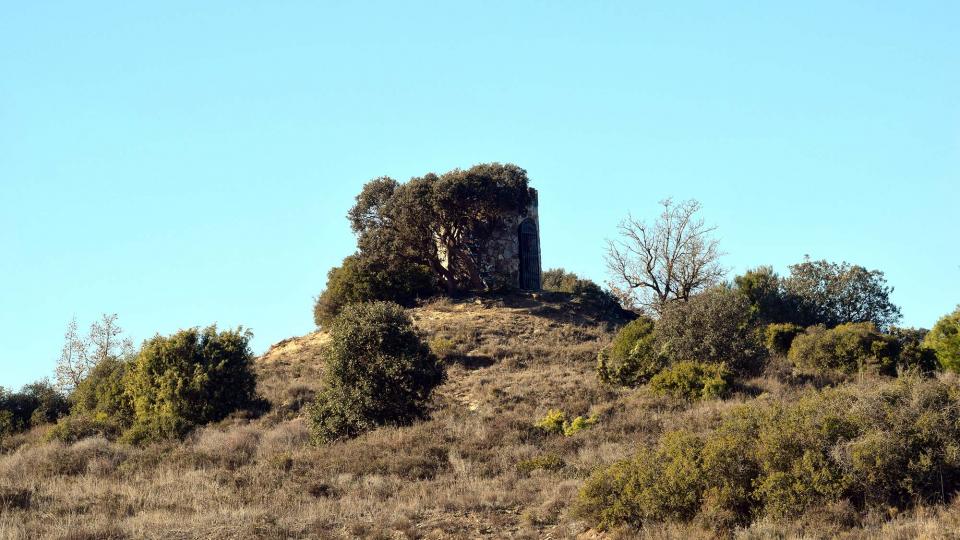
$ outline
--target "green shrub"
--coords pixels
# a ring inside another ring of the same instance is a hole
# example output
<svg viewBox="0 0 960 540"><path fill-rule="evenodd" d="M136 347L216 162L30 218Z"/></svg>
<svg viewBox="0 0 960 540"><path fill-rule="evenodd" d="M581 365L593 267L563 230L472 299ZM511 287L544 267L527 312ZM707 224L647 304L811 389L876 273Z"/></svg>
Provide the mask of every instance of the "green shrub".
<svg viewBox="0 0 960 540"><path fill-rule="evenodd" d="M945 369L960 372L960 305L956 310L940 319L925 337L924 345L934 351L941 366Z"/></svg>
<svg viewBox="0 0 960 540"><path fill-rule="evenodd" d="M572 436L581 431L588 429L596 424L598 420L598 418L595 414L588 417L578 416L568 423L565 423L563 430L563 434L568 437Z"/></svg>
<svg viewBox="0 0 960 540"><path fill-rule="evenodd" d="M734 282L737 290L746 297L757 320L765 324L795 322L803 320L798 311L800 304L800 299L791 295L786 292L783 279L775 273L771 266L760 266L734 278Z"/></svg>
<svg viewBox="0 0 960 540"><path fill-rule="evenodd" d="M567 415L561 410L551 408L545 416L534 424L534 426L548 433L557 434L563 433L563 429L564 425L567 421Z"/></svg>
<svg viewBox="0 0 960 540"><path fill-rule="evenodd" d="M683 431L667 432L653 448L640 450L634 457L598 471L583 485L577 507L579 513L601 528L665 521L688 521L695 517L716 527L728 530L760 518L793 518L829 505L847 505L862 517L874 512L903 511L919 505L945 501L960 490L960 379L953 377L938 379L907 376L871 387L849 387L808 392L793 404L758 399L725 415L717 428L699 436Z"/></svg>
<svg viewBox="0 0 960 540"><path fill-rule="evenodd" d="M47 380L42 380L25 386L21 393L36 404L30 414L30 426L36 426L55 422L61 417L67 414L69 410L69 400Z"/></svg>
<svg viewBox="0 0 960 540"><path fill-rule="evenodd" d="M650 387L657 393L691 401L721 398L728 394L732 378L732 374L725 364L711 364L692 361L683 361L665 368L650 380Z"/></svg>
<svg viewBox="0 0 960 540"><path fill-rule="evenodd" d="M73 403L72 412L78 414L87 414L93 416L105 416L110 418L120 425L129 426L133 420L133 404L130 396L126 391L126 378L131 366L129 362L113 358L107 358L100 361L78 385L71 396Z"/></svg>
<svg viewBox="0 0 960 540"><path fill-rule="evenodd" d="M895 341L897 362L898 369L916 371L926 374L932 374L941 367L935 351L924 344L925 337L929 334L929 330L899 327L891 327L887 334Z"/></svg>
<svg viewBox="0 0 960 540"><path fill-rule="evenodd" d="M50 432L49 437L65 443L72 443L81 439L98 435L113 440L121 436L133 423L134 418L133 403L131 397L127 392L126 386L130 363L116 358L108 357L97 363L77 386L71 395L72 405L70 415L62 418Z"/></svg>
<svg viewBox="0 0 960 540"><path fill-rule="evenodd" d="M703 488L700 516L705 523L718 530L727 530L739 525L746 525L757 511L753 481L761 475L761 466L756 458L758 442L757 433L770 413L765 407L738 407L726 415L722 422L704 441L700 454Z"/></svg>
<svg viewBox="0 0 960 540"><path fill-rule="evenodd" d="M429 341L429 347L432 353L442 360L452 355L456 350L456 345L453 340L441 336L437 336Z"/></svg>
<svg viewBox="0 0 960 540"><path fill-rule="evenodd" d="M0 436L8 434L18 433L43 424L55 422L69 411L69 401L46 380L42 380L24 386L21 391L12 393L0 388Z"/></svg>
<svg viewBox="0 0 960 540"><path fill-rule="evenodd" d="M641 316L623 327L619 332L609 347L601 351L598 356L597 373L600 380L606 384L615 384L627 386L635 386L645 383L664 366L663 358L656 354L654 346L654 323L651 319Z"/></svg>
<svg viewBox="0 0 960 540"><path fill-rule="evenodd" d="M118 437L133 424L134 418L133 402L127 390L127 379L131 366L130 362L114 357L105 357L98 362L78 384L71 395L72 406L70 415L61 419L50 433L48 437L67 443L71 443L81 439L98 435L112 440Z"/></svg>
<svg viewBox="0 0 960 540"><path fill-rule="evenodd" d="M116 419L101 413L93 415L85 413L72 413L59 421L48 434L49 439L60 441L67 444L71 444L85 438L100 436L112 440L120 437L129 426Z"/></svg>
<svg viewBox="0 0 960 540"><path fill-rule="evenodd" d="M594 306L598 309L621 309L619 300L610 292L604 289L592 280L580 278L577 274L567 271L562 268L555 268L544 271L541 278L541 287L545 291L569 293Z"/></svg>
<svg viewBox="0 0 960 540"><path fill-rule="evenodd" d="M902 509L910 507L919 501L942 502L960 490L960 385L956 377L928 380L913 376L905 377L867 393L847 412L847 416L860 424L859 436L851 441L842 453L838 447L834 447L842 467L852 479L850 497L867 506L884 506Z"/></svg>
<svg viewBox="0 0 960 540"><path fill-rule="evenodd" d="M758 428L754 457L761 475L754 480L754 497L763 502L763 513L777 517L796 516L810 508L842 498L851 485L833 454L833 449L841 447L848 441L856 437L859 428L857 420L848 414L857 396L844 391L828 392L808 395L790 406L772 405L765 420Z"/></svg>
<svg viewBox="0 0 960 540"><path fill-rule="evenodd" d="M593 474L587 481L581 490L579 499L575 507L575 513L590 520L601 530L626 525L638 527L647 522L684 521L691 519L699 509L703 493L702 472L700 455L703 443L699 437L687 432L676 431L665 434L654 449L637 453L633 458L618 462Z"/></svg>
<svg viewBox="0 0 960 540"><path fill-rule="evenodd" d="M560 410L552 409L542 418L533 425L548 433L555 434L562 434L569 437L596 424L598 417L594 415L589 417L578 416L570 420L566 413Z"/></svg>
<svg viewBox="0 0 960 540"><path fill-rule="evenodd" d="M819 325L810 327L794 339L788 354L790 361L799 368L820 372L834 370L849 374L868 369L882 374L893 375L896 370L896 343L894 339L880 333L872 323L848 323L829 329Z"/></svg>
<svg viewBox="0 0 960 540"><path fill-rule="evenodd" d="M437 287L429 268L399 259L379 259L359 254L346 257L341 266L329 270L326 288L317 299L314 306L314 321L319 326L328 326L347 304L381 300L390 301L410 307L419 298L424 298L436 293Z"/></svg>
<svg viewBox="0 0 960 540"><path fill-rule="evenodd" d="M618 298L610 291L603 288L590 279L579 279L574 285L572 293L582 301L591 305L600 310L610 310L614 312L618 312L622 311L622 307Z"/></svg>
<svg viewBox="0 0 960 540"><path fill-rule="evenodd" d="M765 342L768 351L774 354L785 355L789 352L790 347L795 337L805 329L801 326L790 323L774 323L766 326L764 330Z"/></svg>
<svg viewBox="0 0 960 540"><path fill-rule="evenodd" d="M708 363L725 363L736 373L749 372L758 367L764 355L763 346L757 332L751 306L748 299L737 291L725 286L718 286L691 297L687 302L675 301L665 306L656 325L655 335L658 352L673 363L695 358Z"/></svg>
<svg viewBox="0 0 960 540"><path fill-rule="evenodd" d="M536 470L556 471L560 470L565 466L565 462L560 457L555 454L546 454L518 462L516 466L518 472L527 475Z"/></svg>
<svg viewBox="0 0 960 540"><path fill-rule="evenodd" d="M552 268L543 272L541 278L541 286L543 290L547 291L572 293L577 283L580 279L576 273L568 272L562 268Z"/></svg>
<svg viewBox="0 0 960 540"><path fill-rule="evenodd" d="M348 305L331 325L323 388L311 410L312 435L315 442L320 443L355 436L378 425L397 425L406 424L424 415L431 391L444 380L443 367L415 330L410 319L400 306L387 302Z"/></svg>
<svg viewBox="0 0 960 540"><path fill-rule="evenodd" d="M248 344L253 334L243 329L218 331L215 325L201 330L194 328L180 331L168 337L157 336L145 342L124 379L127 394L132 398L133 426L123 435L128 441L138 442L182 436L198 425L220 420L236 410L255 408L261 405L255 393L256 381L252 366L253 357Z"/></svg>
<svg viewBox="0 0 960 540"><path fill-rule="evenodd" d="M16 432L16 426L12 412L8 410L4 410L0 409L0 439L4 436L12 434ZM3 389L0 387L0 399L2 399Z"/></svg>

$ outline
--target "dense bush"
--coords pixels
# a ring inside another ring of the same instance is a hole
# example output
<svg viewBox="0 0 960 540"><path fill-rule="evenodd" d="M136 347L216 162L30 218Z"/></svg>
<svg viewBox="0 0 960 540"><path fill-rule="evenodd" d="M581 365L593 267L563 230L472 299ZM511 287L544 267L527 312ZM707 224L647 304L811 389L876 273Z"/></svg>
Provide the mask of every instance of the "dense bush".
<svg viewBox="0 0 960 540"><path fill-rule="evenodd" d="M615 384L629 386L634 386L645 383L664 366L664 360L655 352L654 341L655 324L651 319L641 316L623 327L614 339L611 345L599 353L597 371L599 379L606 384Z"/></svg>
<svg viewBox="0 0 960 540"><path fill-rule="evenodd" d="M561 410L551 409L545 416L534 424L534 426L548 433L555 434L562 434L569 437L596 424L598 417L594 415L589 417L580 416L570 419L566 413Z"/></svg>
<svg viewBox="0 0 960 540"><path fill-rule="evenodd" d="M132 364L122 360L109 358L99 362L77 386L71 396L73 403L73 412L91 414L104 414L115 418L132 419L133 413L133 406L130 398L125 391L125 378Z"/></svg>
<svg viewBox="0 0 960 540"><path fill-rule="evenodd" d="M18 392L9 392L0 387L0 436L24 431L32 427L47 423L55 422L69 411L69 404L66 398L47 381L43 380L25 386Z"/></svg>
<svg viewBox="0 0 960 540"><path fill-rule="evenodd" d="M603 288L590 279L580 279L574 285L571 293L582 301L591 305L597 310L618 313L623 311L619 298L612 292Z"/></svg>
<svg viewBox="0 0 960 540"><path fill-rule="evenodd" d="M586 302L590 303L600 310L621 309L620 303L617 297L609 291L604 289L592 280L580 278L577 274L567 271L562 268L554 268L543 272L541 280L542 289L551 292L557 292L570 293Z"/></svg>
<svg viewBox="0 0 960 540"><path fill-rule="evenodd" d="M801 322L801 318L798 314L799 304L799 299L787 293L784 284L784 280L773 271L772 267L765 266L750 270L734 279L737 290L748 299L752 312L758 320L765 324L776 323Z"/></svg>
<svg viewBox="0 0 960 540"><path fill-rule="evenodd" d="M13 414L10 410L0 409L0 438L6 435L12 434L17 431L15 426ZM6 399L6 391L0 386L0 402L5 401Z"/></svg>
<svg viewBox="0 0 960 540"><path fill-rule="evenodd" d="M899 369L915 370L921 373L931 374L941 368L935 351L924 344L925 337L930 333L925 329L906 328L893 326L888 330L887 335L893 339L896 349L897 364Z"/></svg>
<svg viewBox="0 0 960 540"><path fill-rule="evenodd" d="M798 325L790 323L773 323L767 325L764 330L765 342L768 351L774 354L787 355L795 337L805 330L804 328Z"/></svg>
<svg viewBox="0 0 960 540"><path fill-rule="evenodd" d="M934 351L940 364L946 369L954 371L960 371L960 306L953 312L943 317L937 322L924 339L924 345Z"/></svg>
<svg viewBox="0 0 960 540"><path fill-rule="evenodd" d="M314 321L319 326L327 325L347 304L380 300L394 302L408 307L418 299L427 297L437 292L437 286L429 268L397 258L377 258L357 254L345 258L341 266L330 269L326 288L316 300L314 307Z"/></svg>
<svg viewBox="0 0 960 540"><path fill-rule="evenodd" d="M787 358L797 367L814 371L836 370L848 374L864 370L871 370L882 374L893 375L896 371L896 345L894 339L880 333L872 323L846 323L829 330L821 325L809 327L803 333L795 336Z"/></svg>
<svg viewBox="0 0 960 540"><path fill-rule="evenodd" d="M873 388L848 387L809 393L792 405L759 399L728 414L714 431L699 435L686 431L667 432L653 449L640 451L636 456L593 474L581 491L578 512L602 528L665 521L688 521L696 517L716 528L728 528L764 517L794 517L830 504L846 504L862 516L873 510L902 510L918 504L944 501L960 490L960 384L955 377L940 380L905 377Z"/></svg>
<svg viewBox="0 0 960 540"><path fill-rule="evenodd" d="M572 293L577 283L580 279L576 273L568 272L562 268L553 268L543 271L541 278L541 285L543 290L547 291Z"/></svg>
<svg viewBox="0 0 960 540"><path fill-rule="evenodd" d="M47 380L42 380L25 386L20 393L31 402L32 408L29 418L31 426L35 426L55 422L69 411L69 400Z"/></svg>
<svg viewBox="0 0 960 540"><path fill-rule="evenodd" d="M99 415L95 416L84 414L71 414L60 419L47 435L50 439L69 444L88 438L98 436L113 440L121 436L126 427L110 418Z"/></svg>
<svg viewBox="0 0 960 540"><path fill-rule="evenodd" d="M252 367L252 354L248 344L253 334L242 329L218 331L215 325L202 330L195 328L180 331L168 337L158 336L146 341L124 378L126 391L132 401L133 425L124 436L128 441L137 442L182 436L198 425L220 420L237 410L259 407L261 404L255 393L256 380Z"/></svg>
<svg viewBox="0 0 960 540"><path fill-rule="evenodd" d="M87 376L79 382L70 397L72 402L71 414L60 421L51 433L51 437L66 442L72 442L90 436L101 435L109 439L114 439L131 426L134 418L132 399L126 390L127 376L131 364L123 360L108 357L101 360L92 368Z"/></svg>
<svg viewBox="0 0 960 540"><path fill-rule="evenodd" d="M581 490L576 510L578 514L589 519L601 530L622 525L640 526L644 523L685 520L692 518L700 507L702 496L702 470L700 463L702 441L690 433L679 431L666 434L654 449L637 453L633 458L618 462L593 474Z"/></svg>
<svg viewBox="0 0 960 540"><path fill-rule="evenodd" d="M400 306L386 302L348 305L334 321L330 328L330 339L324 375L324 386L311 410L313 440L319 443L355 436L378 425L408 423L424 414L427 401L432 391L445 378L442 366L414 329L410 319Z"/></svg>
<svg viewBox="0 0 960 540"><path fill-rule="evenodd" d="M732 380L732 374L725 364L705 363L693 361L682 361L665 368L651 378L649 385L657 393L691 401L721 398L728 394Z"/></svg>
<svg viewBox="0 0 960 540"><path fill-rule="evenodd" d="M692 297L686 302L672 302L664 308L654 330L658 352L673 362L695 359L706 362L717 363L725 362L734 372L741 373L755 369L763 357L763 347L754 323L751 307L746 297L734 289L724 286L718 286Z"/></svg>

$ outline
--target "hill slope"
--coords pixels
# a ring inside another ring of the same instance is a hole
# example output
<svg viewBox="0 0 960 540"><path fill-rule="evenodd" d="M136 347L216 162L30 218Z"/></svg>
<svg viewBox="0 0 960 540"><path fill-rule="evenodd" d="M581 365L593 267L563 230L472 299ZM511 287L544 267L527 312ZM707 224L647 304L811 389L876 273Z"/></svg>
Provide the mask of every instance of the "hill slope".
<svg viewBox="0 0 960 540"><path fill-rule="evenodd" d="M0 538L41 537L100 538L599 538L570 512L580 486L591 470L625 457L669 428L704 430L715 424L719 415L763 390L770 398L789 399L796 390L771 378L751 381L757 392L693 405L651 395L647 390L616 390L599 386L594 371L596 355L624 321L622 314L603 313L566 295L546 295L538 297L482 298L438 302L410 311L416 325L448 364L448 380L435 392L430 419L408 427L379 429L353 440L320 447L310 446L304 408L319 386L326 336L320 332L278 343L256 361L261 393L275 405L271 412L258 419L235 418L201 430L184 441L139 449L91 438L71 446L42 442L42 428L7 442L7 454L0 456ZM881 534L924 535L960 526L957 512L948 508L933 516L920 514L850 534L865 537ZM598 418L595 426L571 436L545 433L533 425L551 409ZM670 525L643 531L654 537L705 535L693 524L689 530ZM793 524L759 523L746 536L798 533Z"/></svg>

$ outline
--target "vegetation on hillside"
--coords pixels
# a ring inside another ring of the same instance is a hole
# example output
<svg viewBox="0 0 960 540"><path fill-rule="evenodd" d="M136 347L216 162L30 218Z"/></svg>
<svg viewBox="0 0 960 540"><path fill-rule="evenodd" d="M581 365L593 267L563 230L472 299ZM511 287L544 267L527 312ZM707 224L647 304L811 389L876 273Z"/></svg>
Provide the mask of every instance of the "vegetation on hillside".
<svg viewBox="0 0 960 540"><path fill-rule="evenodd" d="M400 306L385 302L347 305L329 329L331 338L326 357L323 388L310 412L314 439L321 443L358 435L379 425L404 425L423 417L432 390L444 380L443 367L414 329L410 319Z"/></svg>
<svg viewBox="0 0 960 540"><path fill-rule="evenodd" d="M138 349L123 336L115 315L105 315L82 337L75 321L69 324L54 384L43 380L15 392L0 389L0 537L138 538L143 537L575 537L581 534L668 537L912 536L960 525L960 307L927 330L895 326L901 316L882 271L806 258L782 277L765 265L725 281L718 246L694 202L671 203L651 222L628 218L621 227L625 241L609 245L610 290L559 267L544 272L542 294L497 293L476 263L494 214L525 207L531 194L522 168L493 164L413 179L404 185L385 177L367 183L348 215L359 249L331 272L314 309L319 332L279 343L257 361L249 351L250 331L193 328L145 340ZM453 263L438 269L437 239ZM619 304L632 298L642 305L632 313Z"/></svg>
<svg viewBox="0 0 960 540"><path fill-rule="evenodd" d="M923 339L923 346L932 350L943 367L955 371L960 371L960 305L956 310L940 319Z"/></svg>
<svg viewBox="0 0 960 540"><path fill-rule="evenodd" d="M763 518L785 519L831 510L856 523L869 511L902 511L923 503L946 503L960 488L960 381L954 376L933 380L910 376L869 387L846 387L806 392L791 404L758 399L728 411L716 427L700 434L684 429L664 433L656 444L593 474L580 491L579 512L602 528L670 521L698 521L709 528L728 530Z"/></svg>
<svg viewBox="0 0 960 540"><path fill-rule="evenodd" d="M807 411L824 409L821 402L793 411L795 405L818 394L817 386L832 382L834 391L860 404L843 417L868 410L901 384L897 378L868 373L844 383L794 374L785 357L772 355L759 375L736 376L722 395L683 396L642 383L632 387L604 384L593 374L598 353L612 343L620 323L563 296L540 300L510 296L439 300L407 312L425 341L447 340L446 380L430 394L427 416L406 425L377 427L356 437L312 445L309 406L296 405L323 391L329 339L296 339L254 364L257 384L273 409L259 417L235 416L196 429L185 437L133 446L96 435L72 443L45 442L50 427L40 426L0 441L0 489L8 506L0 510L0 532L15 536L56 536L67 533L92 537L393 537L568 537L602 524L593 514L573 511L588 502L579 493L595 472L635 459L638 449L658 448L666 434L679 431L691 440L696 467L737 487L739 469L727 470L706 460L701 443L736 449L744 464L764 463L773 453L754 454L756 433L732 428L743 406L762 419L774 412L794 419L772 422L761 434L792 425ZM623 536L645 535L697 537L715 533L719 526L740 527L747 536L830 536L857 528L862 536L914 536L960 525L949 494L886 507L812 494L819 503L797 513L774 513L768 501L794 500L766 485L762 499L748 492L744 505L712 500L715 484L705 476L694 486L690 512L667 518L604 523L610 534L625 526ZM913 407L891 418L889 428L860 419L856 432L819 451L831 457L844 444L884 443L857 463L866 479L873 454L924 463L924 451L938 449L931 466L947 465L932 433L915 431L948 419L951 403L925 397L915 403L901 396L952 394L955 383L947 373L932 379L903 379L918 390L896 390L890 408ZM822 422L811 416L809 431L787 432L772 450L808 440ZM669 388L703 388L680 362ZM552 411L561 411L559 430L536 427ZM745 446L714 442L723 433L743 438ZM898 465L893 470L922 479L928 473ZM842 493L855 493L861 484L842 484ZM770 472L794 471L789 461ZM906 475L888 481L901 485ZM871 493L884 493L882 482ZM877 419L889 413L876 409Z"/></svg>
<svg viewBox="0 0 960 540"><path fill-rule="evenodd" d="M0 387L0 437L21 432L34 427L53 422L64 415L69 409L69 403L64 395L59 392L48 381L39 381L25 386L18 392L11 392Z"/></svg>
<svg viewBox="0 0 960 540"><path fill-rule="evenodd" d="M69 414L63 415L49 433L50 437L69 443L91 436L99 436L139 444L183 437L199 426L220 420L237 411L260 412L267 404L256 394L256 379L252 368L253 356L248 345L253 333L242 328L220 331L214 325L201 330L196 328L182 330L170 336L157 336L145 341L137 353L124 356L105 354L86 368L84 376L69 394Z"/></svg>

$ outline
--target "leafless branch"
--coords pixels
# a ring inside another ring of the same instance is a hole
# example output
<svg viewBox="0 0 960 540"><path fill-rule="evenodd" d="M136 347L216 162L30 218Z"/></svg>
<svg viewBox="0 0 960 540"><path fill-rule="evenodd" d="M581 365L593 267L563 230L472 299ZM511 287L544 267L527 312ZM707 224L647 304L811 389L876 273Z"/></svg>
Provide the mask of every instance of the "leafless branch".
<svg viewBox="0 0 960 540"><path fill-rule="evenodd" d="M117 325L117 314L102 314L101 320L92 324L86 338L79 335L77 322L75 316L69 324L64 336L64 344L55 370L57 386L62 390L68 392L77 386L99 362L109 358L117 358L130 354L133 349L133 342L128 338L124 338L122 329Z"/></svg>
<svg viewBox="0 0 960 540"><path fill-rule="evenodd" d="M639 293L639 303L659 312L663 305L674 300L686 300L695 293L718 282L727 271L717 263L722 254L719 250L718 241L711 236L717 228L705 224L697 215L701 207L699 202L692 200L675 203L669 198L661 202L662 212L651 225L628 215L619 225L620 239L616 241L608 240L606 262L614 286L621 291L635 291Z"/></svg>

